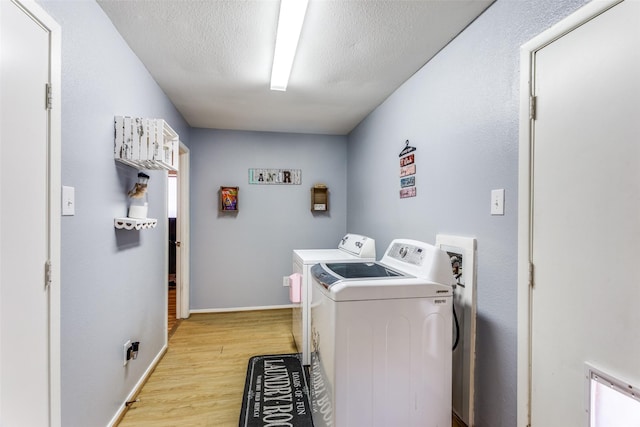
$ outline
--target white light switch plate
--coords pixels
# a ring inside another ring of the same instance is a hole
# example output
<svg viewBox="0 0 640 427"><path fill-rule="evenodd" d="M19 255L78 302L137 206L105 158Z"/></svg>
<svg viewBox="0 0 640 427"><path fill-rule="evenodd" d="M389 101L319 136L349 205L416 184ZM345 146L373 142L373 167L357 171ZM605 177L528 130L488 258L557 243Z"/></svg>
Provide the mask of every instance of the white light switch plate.
<svg viewBox="0 0 640 427"><path fill-rule="evenodd" d="M62 216L68 216L75 215L75 187L63 186L62 189Z"/></svg>
<svg viewBox="0 0 640 427"><path fill-rule="evenodd" d="M504 199L505 189L495 189L491 191L491 215L504 215Z"/></svg>

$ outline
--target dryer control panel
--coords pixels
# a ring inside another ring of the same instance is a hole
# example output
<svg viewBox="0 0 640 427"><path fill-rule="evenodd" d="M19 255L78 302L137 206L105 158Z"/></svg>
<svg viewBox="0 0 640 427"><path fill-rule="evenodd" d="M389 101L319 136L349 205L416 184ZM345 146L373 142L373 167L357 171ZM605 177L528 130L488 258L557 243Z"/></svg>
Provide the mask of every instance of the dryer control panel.
<svg viewBox="0 0 640 427"><path fill-rule="evenodd" d="M376 258L375 244L375 240L365 236L354 234L346 234L339 242L338 248L345 251L362 258Z"/></svg>

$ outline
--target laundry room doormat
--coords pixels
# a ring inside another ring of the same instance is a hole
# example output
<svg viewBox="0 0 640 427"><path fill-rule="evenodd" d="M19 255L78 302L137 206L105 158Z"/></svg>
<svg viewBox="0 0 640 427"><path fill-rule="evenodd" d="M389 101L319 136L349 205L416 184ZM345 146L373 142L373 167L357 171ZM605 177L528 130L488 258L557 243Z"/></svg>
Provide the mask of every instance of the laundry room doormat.
<svg viewBox="0 0 640 427"><path fill-rule="evenodd" d="M249 360L239 424L240 427L256 427L279 426L313 427L308 395L308 387L302 364L298 354L274 355L254 356Z"/></svg>

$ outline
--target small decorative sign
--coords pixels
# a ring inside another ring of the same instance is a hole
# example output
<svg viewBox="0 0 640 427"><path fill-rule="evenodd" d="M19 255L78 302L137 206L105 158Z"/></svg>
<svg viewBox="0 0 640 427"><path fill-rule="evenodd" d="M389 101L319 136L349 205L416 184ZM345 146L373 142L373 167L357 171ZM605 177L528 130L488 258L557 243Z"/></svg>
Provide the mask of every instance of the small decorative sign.
<svg viewBox="0 0 640 427"><path fill-rule="evenodd" d="M415 176L416 172L415 155L414 153L417 149L409 145L409 140L406 140L404 149L399 154L400 160L399 164L400 168L400 185L401 189L399 194L401 199L416 196Z"/></svg>
<svg viewBox="0 0 640 427"><path fill-rule="evenodd" d="M301 185L301 169L261 169L253 168L249 170L249 184L273 184L296 185Z"/></svg>
<svg viewBox="0 0 640 427"><path fill-rule="evenodd" d="M402 177L410 175L414 175L416 172L416 165L414 164L410 164L412 165L405 166L400 168L400 177Z"/></svg>
<svg viewBox="0 0 640 427"><path fill-rule="evenodd" d="M405 157L400 158L400 166L403 167L407 166L408 165L413 164L415 159L414 154L412 154Z"/></svg>
<svg viewBox="0 0 640 427"><path fill-rule="evenodd" d="M414 186L415 187L404 188L400 190L400 197L401 199L405 198L414 197L416 196L416 187Z"/></svg>
<svg viewBox="0 0 640 427"><path fill-rule="evenodd" d="M401 178L400 183L401 181L401 187L403 188L407 187L411 187L415 186L415 176L408 176L410 177Z"/></svg>

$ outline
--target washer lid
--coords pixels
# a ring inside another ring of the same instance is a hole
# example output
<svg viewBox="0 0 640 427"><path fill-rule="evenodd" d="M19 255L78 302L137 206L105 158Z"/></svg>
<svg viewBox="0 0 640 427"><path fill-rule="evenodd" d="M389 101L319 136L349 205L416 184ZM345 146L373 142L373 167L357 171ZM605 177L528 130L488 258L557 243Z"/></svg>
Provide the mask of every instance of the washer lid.
<svg viewBox="0 0 640 427"><path fill-rule="evenodd" d="M346 281L371 280L394 278L412 278L412 276L390 268L382 264L375 262L339 262L337 263L322 263L314 265L311 269L311 275L321 284L326 288L329 288L337 282Z"/></svg>
<svg viewBox="0 0 640 427"><path fill-rule="evenodd" d="M325 264L326 268L342 278L351 279L385 277L407 276L407 275L378 263L372 262L361 262L353 263L339 262L337 263L329 263Z"/></svg>

